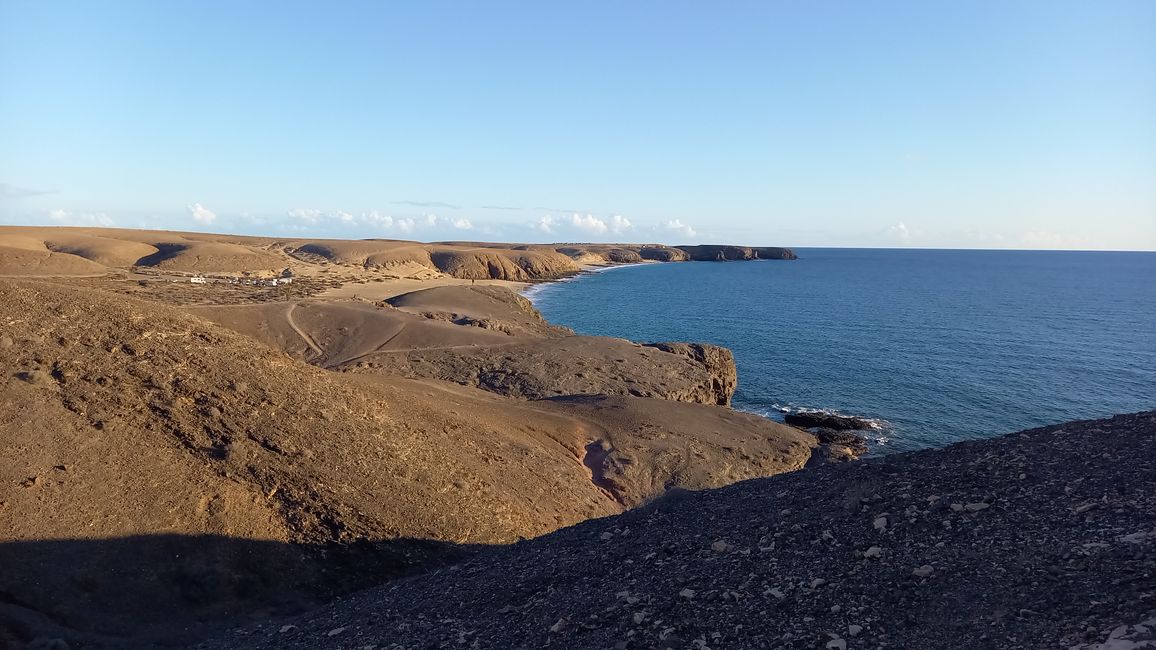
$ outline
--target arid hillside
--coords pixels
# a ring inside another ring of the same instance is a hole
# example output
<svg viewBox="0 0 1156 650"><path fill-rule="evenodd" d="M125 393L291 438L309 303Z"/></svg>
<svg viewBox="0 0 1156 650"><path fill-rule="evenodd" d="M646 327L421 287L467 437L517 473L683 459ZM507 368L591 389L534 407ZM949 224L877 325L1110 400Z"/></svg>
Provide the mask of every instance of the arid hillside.
<svg viewBox="0 0 1156 650"><path fill-rule="evenodd" d="M876 648L1139 650L1156 644L1156 411L1096 421L1074 422L941 449L893 455L744 482L716 490L676 493L625 514L591 521L518 545L487 550L456 567L369 590L300 618L275 620L231 632L203 648L303 649L328 648L735 648L815 648L833 650Z"/></svg>
<svg viewBox="0 0 1156 650"><path fill-rule="evenodd" d="M636 398L519 399L433 379L413 379L357 366L365 351L400 342L434 349L503 347L507 340L575 342L576 348L557 348L559 358L604 346L650 356L652 365L589 379L598 391L624 393L662 365L709 373L688 356L611 340L570 336L545 324L512 293L463 286L462 310L499 323L494 329L404 311L448 304L448 292L399 300L400 307L343 301L184 310L57 282L0 280L0 436L7 451L0 460L0 591L11 597L0 605L0 617L15 639L33 639L42 631L110 643L194 637L209 626L263 612L289 612L335 594L455 558L481 544L506 543L641 504L674 486L701 488L801 468L818 443L812 434L716 406ZM136 540L155 565L140 574L126 540ZM174 564L155 563L170 552ZM148 602L149 616L134 614Z"/></svg>
<svg viewBox="0 0 1156 650"><path fill-rule="evenodd" d="M738 259L794 259L789 249L756 249L728 246L674 248L659 244L570 244L536 245L465 242L425 243L385 239L341 240L254 237L199 233L93 228L0 226L0 276L90 276L131 269L149 273L206 274L273 274L285 269L308 276L344 269L388 273L404 277L425 273L472 280L533 281L555 279L579 273L583 265L633 263L637 262Z"/></svg>
<svg viewBox="0 0 1156 650"><path fill-rule="evenodd" d="M3 227L0 236L0 337L0 591L0 644L18 646L57 637L78 646L177 645L260 615L286 615L352 590L441 566L492 544L505 544L641 505L673 488L701 489L799 469L810 462L847 455L808 432L727 409L737 378L729 350L691 343L646 343L582 336L543 320L510 280L542 280L576 273L583 264L687 259L686 253L659 245L520 245L283 239L108 229Z"/></svg>

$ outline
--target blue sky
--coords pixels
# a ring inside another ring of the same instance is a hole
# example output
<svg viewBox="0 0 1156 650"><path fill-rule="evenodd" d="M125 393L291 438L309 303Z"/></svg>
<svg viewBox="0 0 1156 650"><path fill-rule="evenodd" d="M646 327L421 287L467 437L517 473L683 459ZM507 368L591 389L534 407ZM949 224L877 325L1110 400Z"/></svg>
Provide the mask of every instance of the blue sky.
<svg viewBox="0 0 1156 650"><path fill-rule="evenodd" d="M282 235L524 241L604 241L723 242L765 245L1156 249L1156 2L579 2L74 2L0 0L0 223L91 224Z"/></svg>

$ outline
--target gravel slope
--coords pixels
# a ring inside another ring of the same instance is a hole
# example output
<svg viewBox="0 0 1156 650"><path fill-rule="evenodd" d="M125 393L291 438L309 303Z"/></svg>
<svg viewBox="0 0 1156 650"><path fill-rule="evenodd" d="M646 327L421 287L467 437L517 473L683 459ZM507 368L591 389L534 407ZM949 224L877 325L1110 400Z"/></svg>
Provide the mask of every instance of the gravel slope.
<svg viewBox="0 0 1156 650"><path fill-rule="evenodd" d="M624 515L592 520L531 541L488 551L460 565L357 594L299 619L273 621L233 632L204 648L1001 648L1141 648L1156 628L1139 625L1156 617L1156 411L1096 421L1078 422L949 447L813 469L696 493L681 492Z"/></svg>

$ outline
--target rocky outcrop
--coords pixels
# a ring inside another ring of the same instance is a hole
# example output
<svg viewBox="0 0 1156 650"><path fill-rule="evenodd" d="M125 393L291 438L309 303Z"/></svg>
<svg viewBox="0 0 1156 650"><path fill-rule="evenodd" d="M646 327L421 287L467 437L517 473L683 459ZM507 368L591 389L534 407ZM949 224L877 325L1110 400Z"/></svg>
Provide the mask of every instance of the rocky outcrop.
<svg viewBox="0 0 1156 650"><path fill-rule="evenodd" d="M699 245L678 247L687 254L691 260L698 261L768 260L792 260L797 259L797 255L789 248L772 247L749 247L725 245Z"/></svg>
<svg viewBox="0 0 1156 650"><path fill-rule="evenodd" d="M572 259L559 253L548 251L518 251L497 249L477 251L440 249L431 251L430 258L437 270L457 278L468 279L494 279L516 281L555 279L573 275L581 269Z"/></svg>
<svg viewBox="0 0 1156 650"><path fill-rule="evenodd" d="M729 349L715 345L695 343L670 343L660 342L645 345L670 353L688 357L704 367L711 379L710 388L704 403L713 403L719 405L729 405L737 386L737 370L733 354Z"/></svg>
<svg viewBox="0 0 1156 650"><path fill-rule="evenodd" d="M690 255L682 249L658 245L654 246L643 246L639 248L638 253L643 259L661 262L677 262L690 260Z"/></svg>
<svg viewBox="0 0 1156 650"><path fill-rule="evenodd" d="M838 431L863 430L875 428L875 423L871 420L864 417L843 415L822 411L802 411L784 414L784 421L788 424L804 428L819 428Z"/></svg>

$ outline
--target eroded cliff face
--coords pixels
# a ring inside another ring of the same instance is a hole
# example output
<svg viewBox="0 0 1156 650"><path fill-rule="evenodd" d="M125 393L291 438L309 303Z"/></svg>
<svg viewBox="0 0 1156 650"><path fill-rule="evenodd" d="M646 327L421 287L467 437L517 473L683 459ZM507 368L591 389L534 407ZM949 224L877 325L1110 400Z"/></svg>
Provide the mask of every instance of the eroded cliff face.
<svg viewBox="0 0 1156 650"><path fill-rule="evenodd" d="M708 383L700 386L701 390L695 392L692 399L679 400L701 403L729 406L737 385L737 370L733 354L729 349L711 344L671 342L659 342L646 345L666 352L687 357L701 366L709 379Z"/></svg>
<svg viewBox="0 0 1156 650"><path fill-rule="evenodd" d="M797 255L789 248L773 247L749 247L725 245L699 245L678 247L687 254L692 261L724 261L747 260L792 260L797 259Z"/></svg>

